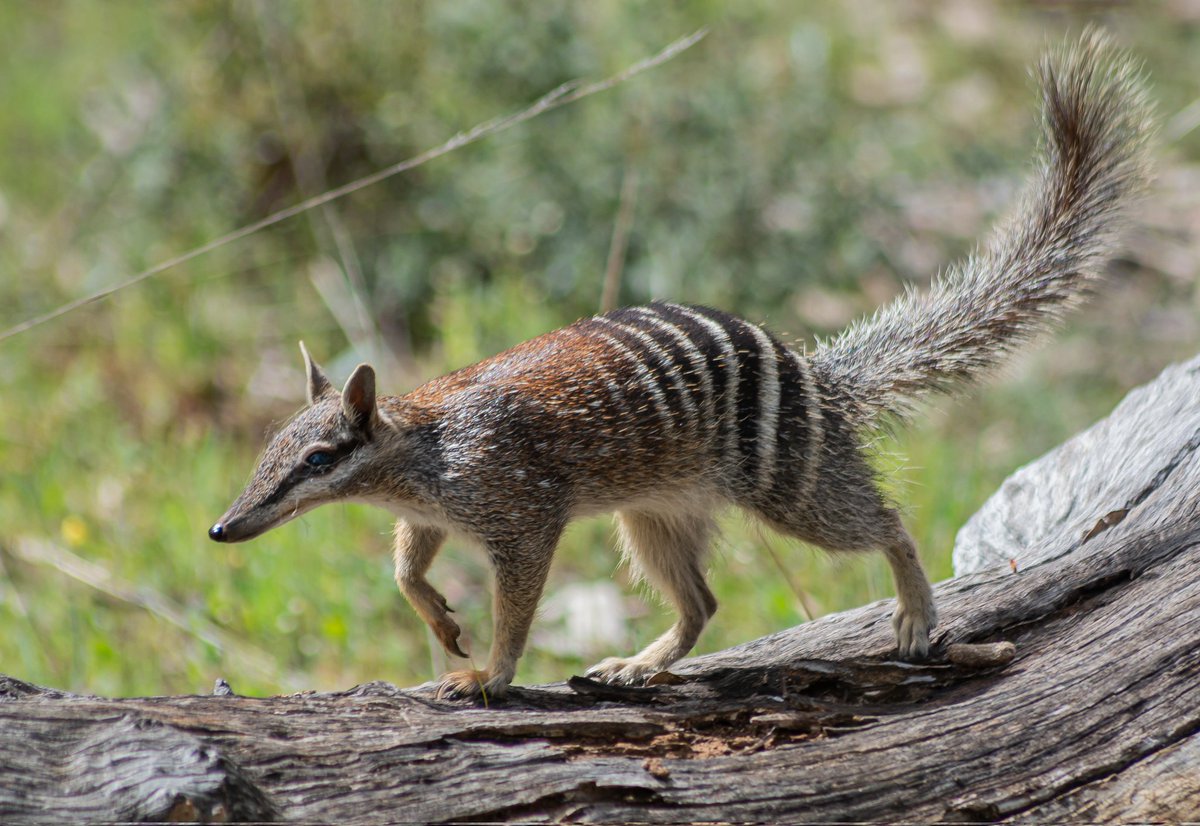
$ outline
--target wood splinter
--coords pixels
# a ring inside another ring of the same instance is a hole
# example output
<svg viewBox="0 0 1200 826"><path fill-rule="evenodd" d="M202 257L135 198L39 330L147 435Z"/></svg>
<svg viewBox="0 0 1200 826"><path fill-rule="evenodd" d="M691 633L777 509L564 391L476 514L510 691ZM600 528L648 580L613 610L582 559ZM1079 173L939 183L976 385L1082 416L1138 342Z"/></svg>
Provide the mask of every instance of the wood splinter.
<svg viewBox="0 0 1200 826"><path fill-rule="evenodd" d="M947 660L952 664L975 668L985 668L1003 666L1015 658L1016 648L1012 642L1006 641L978 644L956 643L947 646L946 653Z"/></svg>

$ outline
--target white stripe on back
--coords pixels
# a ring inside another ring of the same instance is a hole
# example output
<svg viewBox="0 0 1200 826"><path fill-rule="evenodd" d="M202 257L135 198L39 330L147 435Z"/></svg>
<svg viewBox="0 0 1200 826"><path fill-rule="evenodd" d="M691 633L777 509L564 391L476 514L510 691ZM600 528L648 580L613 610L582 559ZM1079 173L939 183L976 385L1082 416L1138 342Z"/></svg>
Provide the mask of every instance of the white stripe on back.
<svg viewBox="0 0 1200 826"><path fill-rule="evenodd" d="M667 305L673 309L690 317L711 333L714 340L721 348L727 370L725 414L730 429L726 438L725 457L727 462L736 463L739 453L738 441L739 431L737 420L737 392L739 381L739 363L734 344L728 333L721 324L703 314L684 306L671 303ZM712 370L713 364L710 360L708 367Z"/></svg>
<svg viewBox="0 0 1200 826"><path fill-rule="evenodd" d="M633 336L664 365L664 369L675 387L681 403L685 409L689 429L694 435L698 426L698 410L688 391L687 385L681 373L681 366L674 361L670 353L665 350L645 331L605 316L597 316L596 320L601 321Z"/></svg>
<svg viewBox="0 0 1200 826"><path fill-rule="evenodd" d="M673 429L674 424L666 397L659 386L653 374L644 363L639 355L617 337L605 332L595 329L587 331L591 335L595 335L609 343L632 363L640 381L650 394L654 402L654 406L668 433Z"/></svg>
<svg viewBox="0 0 1200 826"><path fill-rule="evenodd" d="M704 420L709 431L715 431L718 425L715 413L715 394L708 359L684 331L668 319L658 314L654 307L638 307L634 310L642 315L647 322L674 338L686 355L691 365L691 374L697 378L701 387L704 404Z"/></svg>
<svg viewBox="0 0 1200 826"><path fill-rule="evenodd" d="M759 350L759 418L757 430L758 435L756 448L759 459L757 487L764 491L770 484L774 474L777 446L780 394L779 368L774 343L762 328L749 322L744 322L751 330L757 342Z"/></svg>
<svg viewBox="0 0 1200 826"><path fill-rule="evenodd" d="M824 415L821 409L821 401L815 385L807 359L791 348L787 348L788 352L801 376L805 392L805 411L808 423L808 441L806 449L805 463L800 490L801 496L806 496L814 489L819 469L819 453L823 447L825 438Z"/></svg>

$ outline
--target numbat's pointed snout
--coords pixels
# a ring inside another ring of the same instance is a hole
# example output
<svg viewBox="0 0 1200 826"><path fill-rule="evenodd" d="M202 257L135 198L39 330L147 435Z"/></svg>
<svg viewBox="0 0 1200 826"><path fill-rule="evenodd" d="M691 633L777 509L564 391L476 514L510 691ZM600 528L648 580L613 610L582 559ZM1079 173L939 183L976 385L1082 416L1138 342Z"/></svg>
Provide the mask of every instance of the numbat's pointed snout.
<svg viewBox="0 0 1200 826"><path fill-rule="evenodd" d="M220 542L226 541L227 535L223 524L217 523L210 528L208 532L210 539Z"/></svg>

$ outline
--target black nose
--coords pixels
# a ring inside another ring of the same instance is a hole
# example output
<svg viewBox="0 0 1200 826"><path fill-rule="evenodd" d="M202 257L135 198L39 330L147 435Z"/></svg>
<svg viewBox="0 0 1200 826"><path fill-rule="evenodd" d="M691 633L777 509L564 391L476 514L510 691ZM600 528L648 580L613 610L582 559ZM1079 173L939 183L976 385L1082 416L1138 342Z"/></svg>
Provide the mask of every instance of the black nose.
<svg viewBox="0 0 1200 826"><path fill-rule="evenodd" d="M209 529L208 534L211 539L215 541L222 542L226 541L226 535L224 526L218 522Z"/></svg>

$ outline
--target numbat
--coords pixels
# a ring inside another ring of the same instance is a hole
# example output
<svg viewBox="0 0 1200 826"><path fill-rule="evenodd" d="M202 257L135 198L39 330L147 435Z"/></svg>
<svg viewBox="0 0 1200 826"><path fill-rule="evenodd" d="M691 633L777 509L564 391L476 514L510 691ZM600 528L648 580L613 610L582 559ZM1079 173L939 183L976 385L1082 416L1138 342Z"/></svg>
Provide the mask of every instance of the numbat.
<svg viewBox="0 0 1200 826"><path fill-rule="evenodd" d="M463 657L447 603L425 576L448 531L469 537L486 548L495 573L494 637L486 669L451 672L440 679L442 696L501 697L513 679L559 538L571 519L615 511L625 555L678 612L678 622L641 653L598 663L588 674L613 683L637 684L686 655L718 606L704 578L718 507L731 502L778 531L835 552L883 551L893 571L897 596L893 625L901 658L924 658L937 612L912 539L881 491L863 446L881 421L903 419L920 396L962 385L992 370L1008 353L1050 326L1087 292L1108 257L1120 215L1148 177L1144 153L1150 112L1131 61L1093 31L1040 64L1045 149L1035 179L1015 214L978 253L937 281L926 295L910 293L807 356L748 321L705 307L659 302L582 320L421 386L405 396L377 396L373 369L360 364L339 393L305 351L308 404L272 439L249 485L209 533L218 542L246 541L323 503L360 500L395 513L395 577L400 589L450 653Z"/></svg>

